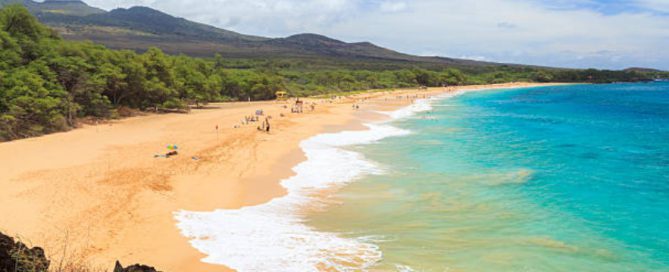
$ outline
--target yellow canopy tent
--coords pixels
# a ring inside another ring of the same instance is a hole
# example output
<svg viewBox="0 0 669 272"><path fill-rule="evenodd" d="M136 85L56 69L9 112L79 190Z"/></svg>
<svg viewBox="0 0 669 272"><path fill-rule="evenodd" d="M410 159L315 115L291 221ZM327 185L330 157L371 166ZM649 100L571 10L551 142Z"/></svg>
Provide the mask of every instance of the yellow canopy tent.
<svg viewBox="0 0 669 272"><path fill-rule="evenodd" d="M277 100L282 101L284 101L288 99L288 93L284 91L280 91L276 92L276 94Z"/></svg>

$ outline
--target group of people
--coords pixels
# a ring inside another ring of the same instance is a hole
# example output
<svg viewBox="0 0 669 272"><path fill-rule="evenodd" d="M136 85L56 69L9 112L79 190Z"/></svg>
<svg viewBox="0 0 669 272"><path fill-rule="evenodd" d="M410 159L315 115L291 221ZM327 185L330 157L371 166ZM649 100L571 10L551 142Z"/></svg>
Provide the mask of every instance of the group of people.
<svg viewBox="0 0 669 272"><path fill-rule="evenodd" d="M295 102L291 107L291 113L303 113L304 111L305 101L301 100L298 97ZM309 104L309 107L311 111L314 111L316 107L316 104L317 103L313 102ZM285 105L284 108L287 108Z"/></svg>
<svg viewBox="0 0 669 272"><path fill-rule="evenodd" d="M421 98L424 99L428 97L426 94L418 95L420 94L413 94L415 95L411 95L401 96L403 95L396 96L396 99L401 100L412 100Z"/></svg>
<svg viewBox="0 0 669 272"><path fill-rule="evenodd" d="M249 115L244 117L244 120L242 120L242 124L244 125L248 125L251 122L258 122L260 118L259 117L258 115Z"/></svg>
<svg viewBox="0 0 669 272"><path fill-rule="evenodd" d="M303 113L304 107L304 101L303 101L298 98L295 102L295 103L291 108L291 113Z"/></svg>
<svg viewBox="0 0 669 272"><path fill-rule="evenodd" d="M262 110L256 110L255 114L253 115L248 115L243 117L245 118L241 120L241 124L240 125L236 125L233 127L238 128L239 128L244 125L247 125L251 123L260 122L261 119L263 119L262 123L256 128L260 131L263 131L269 133L271 128L270 122L271 116L265 116L264 119L262 118L264 115L264 111Z"/></svg>
<svg viewBox="0 0 669 272"><path fill-rule="evenodd" d="M263 110L256 110L255 115L248 115L243 117L245 118L241 120L241 124L233 126L236 128L240 128L245 125L256 122L260 122L262 119L262 123L257 127L258 131L263 131L269 133L271 129L270 119L271 121L272 117L270 116L265 116ZM308 104L304 101L297 98L294 104L291 105L291 113L304 113L304 106L307 105L311 111L315 111L316 107L316 103L314 102ZM283 105L282 108L288 108L288 105ZM285 116L282 112L279 116L283 117Z"/></svg>

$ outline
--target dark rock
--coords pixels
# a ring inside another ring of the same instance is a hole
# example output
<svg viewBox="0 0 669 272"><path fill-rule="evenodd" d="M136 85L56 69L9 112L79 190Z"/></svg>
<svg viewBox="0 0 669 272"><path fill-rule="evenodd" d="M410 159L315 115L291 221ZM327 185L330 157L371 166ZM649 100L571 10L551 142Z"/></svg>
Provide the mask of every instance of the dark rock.
<svg viewBox="0 0 669 272"><path fill-rule="evenodd" d="M14 242L12 238L4 235L0 233L0 272L4 272L9 271L14 268L15 264L11 257L10 253L14 246Z"/></svg>
<svg viewBox="0 0 669 272"><path fill-rule="evenodd" d="M114 272L158 272L154 267L138 264L132 265L125 268L121 265L119 261L116 261L115 267L113 271Z"/></svg>
<svg viewBox="0 0 669 272"><path fill-rule="evenodd" d="M0 272L29 271L41 272L49 269L50 262L46 257L43 249L38 247L29 248L24 244L20 242L15 242L13 238L0 233Z"/></svg>

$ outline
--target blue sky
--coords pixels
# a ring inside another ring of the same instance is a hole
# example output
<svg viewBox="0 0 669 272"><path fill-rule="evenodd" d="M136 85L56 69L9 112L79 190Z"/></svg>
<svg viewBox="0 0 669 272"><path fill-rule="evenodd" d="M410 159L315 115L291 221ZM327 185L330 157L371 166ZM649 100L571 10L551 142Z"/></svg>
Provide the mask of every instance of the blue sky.
<svg viewBox="0 0 669 272"><path fill-rule="evenodd" d="M669 18L669 0L412 0L86 0L89 4L107 9L137 5L149 6L177 16L247 34L275 37L282 37L305 32L322 34L349 42L368 41L398 51L420 55L432 55L493 61L566 67L619 69L629 67L649 67L669 70Z"/></svg>
<svg viewBox="0 0 669 272"><path fill-rule="evenodd" d="M589 1L577 0L555 0L551 1L541 0L537 0L546 6L558 9L587 9L595 11L605 15L614 15L624 13L629 13L648 12L660 15L667 15L666 5L669 4L669 1L660 0L658 1L646 1L624 0L593 0ZM665 2L664 7L662 7L662 2Z"/></svg>

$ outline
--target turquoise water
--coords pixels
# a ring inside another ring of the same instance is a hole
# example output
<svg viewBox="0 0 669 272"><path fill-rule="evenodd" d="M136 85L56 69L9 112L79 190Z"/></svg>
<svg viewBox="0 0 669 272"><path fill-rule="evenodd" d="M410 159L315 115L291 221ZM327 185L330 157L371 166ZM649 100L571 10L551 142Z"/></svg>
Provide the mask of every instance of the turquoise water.
<svg viewBox="0 0 669 272"><path fill-rule="evenodd" d="M385 169L385 174L366 177L341 189L332 199L338 204L311 216L308 223L318 230L339 233L345 237L362 237L380 247L384 257L373 270L389 271L669 271L669 83L650 83L646 84L578 85L475 92L432 102L433 110L391 123L397 127L412 131L412 135L385 139L373 144L350 147Z"/></svg>

